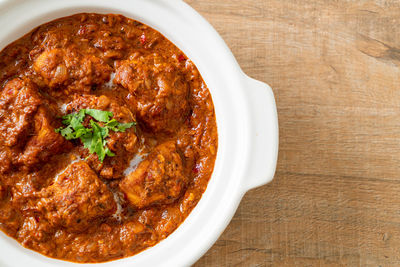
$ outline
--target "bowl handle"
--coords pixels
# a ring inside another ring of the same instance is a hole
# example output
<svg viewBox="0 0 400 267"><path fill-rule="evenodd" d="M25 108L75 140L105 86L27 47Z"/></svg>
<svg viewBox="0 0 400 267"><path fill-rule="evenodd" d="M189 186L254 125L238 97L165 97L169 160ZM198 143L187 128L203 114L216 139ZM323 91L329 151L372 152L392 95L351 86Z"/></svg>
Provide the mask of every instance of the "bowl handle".
<svg viewBox="0 0 400 267"><path fill-rule="evenodd" d="M250 152L251 154L247 175L244 186L246 191L266 184L273 179L276 168L278 154L279 140L279 131L277 111L274 95L272 89L265 83L246 76L245 82L246 91L249 101L250 113L251 119L250 124L252 128L250 132Z"/></svg>

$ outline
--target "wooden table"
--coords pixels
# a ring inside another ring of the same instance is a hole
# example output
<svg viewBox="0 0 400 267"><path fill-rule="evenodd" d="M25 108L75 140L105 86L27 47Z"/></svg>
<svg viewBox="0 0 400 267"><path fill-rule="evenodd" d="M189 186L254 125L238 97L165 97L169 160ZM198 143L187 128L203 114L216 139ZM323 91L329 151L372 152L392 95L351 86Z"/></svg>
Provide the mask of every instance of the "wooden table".
<svg viewBox="0 0 400 267"><path fill-rule="evenodd" d="M246 73L270 84L276 95L280 124L280 154L275 179L271 184L247 193L230 225L210 251L195 266L400 266L400 22L400 1L288 0L186 0L211 22L227 42Z"/></svg>

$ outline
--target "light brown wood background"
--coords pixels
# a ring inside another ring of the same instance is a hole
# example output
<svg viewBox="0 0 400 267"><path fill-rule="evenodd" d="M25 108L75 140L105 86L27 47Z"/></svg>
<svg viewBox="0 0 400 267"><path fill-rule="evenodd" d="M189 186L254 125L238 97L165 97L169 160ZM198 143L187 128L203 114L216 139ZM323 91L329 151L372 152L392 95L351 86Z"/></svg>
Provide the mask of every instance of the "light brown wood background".
<svg viewBox="0 0 400 267"><path fill-rule="evenodd" d="M247 193L231 223L219 240L195 266L400 266L400 60L400 1L291 0L187 0L187 2L207 18L225 39L246 73L271 85L276 96L280 123L280 153L275 180L270 184Z"/></svg>

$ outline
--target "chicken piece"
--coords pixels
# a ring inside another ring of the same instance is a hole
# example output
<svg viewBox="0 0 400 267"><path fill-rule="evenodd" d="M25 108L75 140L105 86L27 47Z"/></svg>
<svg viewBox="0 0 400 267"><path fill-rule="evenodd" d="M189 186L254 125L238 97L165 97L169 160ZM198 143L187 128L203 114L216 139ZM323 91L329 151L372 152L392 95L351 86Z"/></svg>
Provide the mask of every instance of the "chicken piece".
<svg viewBox="0 0 400 267"><path fill-rule="evenodd" d="M109 66L100 59L92 55L81 55L78 51L56 48L48 51L45 51L37 57L33 65L35 71L42 76L46 85L52 89L64 86L74 85L76 89L81 89L84 91L89 91L92 85L98 85L108 81L112 70L110 66Z"/></svg>
<svg viewBox="0 0 400 267"><path fill-rule="evenodd" d="M31 37L32 43L36 49L31 50L30 55L35 55L43 49L43 47L55 48L66 42L67 40L65 31L61 31L59 28L54 25L55 26L49 27L40 27L38 28L33 32Z"/></svg>
<svg viewBox="0 0 400 267"><path fill-rule="evenodd" d="M44 221L38 221L38 217L34 217L28 216L30 217L24 217L22 225L20 226L16 235L17 239L22 245L27 246L32 246L32 244L38 244L44 242L49 239L53 237L53 231L54 231L49 223Z"/></svg>
<svg viewBox="0 0 400 267"><path fill-rule="evenodd" d="M34 65L34 70L42 76L49 87L55 87L63 84L68 80L69 76L66 64L64 58L65 54L62 49L55 49L43 52L35 61L33 67Z"/></svg>
<svg viewBox="0 0 400 267"><path fill-rule="evenodd" d="M19 163L26 166L31 166L37 163L42 162L48 160L50 156L58 154L64 151L72 145L63 138L60 134L55 132L55 128L51 124L50 116L44 107L39 107L39 108L34 118L34 134L32 138L28 141L26 145L25 150L18 160Z"/></svg>
<svg viewBox="0 0 400 267"><path fill-rule="evenodd" d="M76 112L80 110L80 109L84 109L88 108L104 110L109 110L111 105L111 99L105 95L97 96L89 94L75 94L72 102L67 105L66 111L67 113ZM113 103L112 107L115 107L115 103Z"/></svg>
<svg viewBox="0 0 400 267"><path fill-rule="evenodd" d="M184 170L182 160L179 154L177 153L175 143L170 141L157 146L153 152L143 161L138 166L136 170L124 178L124 179L120 184L120 188L125 194L130 203L135 207L140 209L155 205L166 204L170 204L180 197L188 183L188 179L184 174Z"/></svg>
<svg viewBox="0 0 400 267"><path fill-rule="evenodd" d="M14 146L25 137L26 137L27 131L32 121L32 119L41 102L40 98L33 84L28 81L23 80L19 78L15 78L7 83L0 94L0 145L2 144L9 147Z"/></svg>
<svg viewBox="0 0 400 267"><path fill-rule="evenodd" d="M14 156L12 152L13 152L9 147L5 146L0 146L0 163L1 161L0 168L0 174L7 173L10 169L12 165ZM1 175L0 177L1 179Z"/></svg>
<svg viewBox="0 0 400 267"><path fill-rule="evenodd" d="M141 55L137 52L127 60L120 62L120 66L117 68L114 83L119 84L130 91L132 103L136 110L138 119L150 130L154 132L159 132L172 133L178 128L187 117L189 110L188 95L189 97L189 87L185 80L184 74L170 62L159 54L147 54Z"/></svg>
<svg viewBox="0 0 400 267"><path fill-rule="evenodd" d="M135 243L140 242L140 237L145 234L149 234L149 229L144 225L139 222L135 221L130 221L132 222L124 222L119 228L119 240L123 246L124 247L128 247Z"/></svg>
<svg viewBox="0 0 400 267"><path fill-rule="evenodd" d="M42 213L53 226L63 226L69 231L80 232L84 231L94 220L112 215L116 210L117 206L112 193L102 181L97 176L91 168L83 161L70 164L66 170L55 179L54 183L40 192L41 198L37 206Z"/></svg>
<svg viewBox="0 0 400 267"><path fill-rule="evenodd" d="M176 207L167 207L163 212L160 219L155 227L156 230L162 238L165 238L175 230L183 220L181 211Z"/></svg>
<svg viewBox="0 0 400 267"><path fill-rule="evenodd" d="M82 156L86 158L90 166L104 178L109 179L114 179L121 178L125 169L129 166L130 160L134 156L138 149L138 139L134 127L132 127L123 132L116 132L110 131L109 136L107 139L107 146L115 155L115 157L106 157L103 163L100 162L96 154L88 155L87 149L82 150ZM119 105L117 102L104 95L100 96L88 95L76 95L74 100L67 106L67 112L69 113L78 111L81 109L88 108L112 111L113 115L113 118L122 123L128 123L136 121L134 116L128 107ZM118 161L118 165L114 163Z"/></svg>
<svg viewBox="0 0 400 267"><path fill-rule="evenodd" d="M4 199L6 197L7 193L7 187L3 185L2 186L0 182L0 201Z"/></svg>
<svg viewBox="0 0 400 267"><path fill-rule="evenodd" d="M119 59L123 57L124 53L127 49L126 48L126 44L123 38L118 36L114 36L107 31L101 31L100 33L96 33L97 35L96 39L94 41L94 47L98 48L99 50L103 52L103 57L106 58L110 58Z"/></svg>
<svg viewBox="0 0 400 267"><path fill-rule="evenodd" d="M67 105L66 111L67 113L76 112L82 109L95 109L111 111L113 114L113 118L121 122L125 123L135 121L135 116L128 107L129 106L119 104L118 102L112 99L112 97L104 96L106 95L97 96L89 94L75 94L72 102Z"/></svg>

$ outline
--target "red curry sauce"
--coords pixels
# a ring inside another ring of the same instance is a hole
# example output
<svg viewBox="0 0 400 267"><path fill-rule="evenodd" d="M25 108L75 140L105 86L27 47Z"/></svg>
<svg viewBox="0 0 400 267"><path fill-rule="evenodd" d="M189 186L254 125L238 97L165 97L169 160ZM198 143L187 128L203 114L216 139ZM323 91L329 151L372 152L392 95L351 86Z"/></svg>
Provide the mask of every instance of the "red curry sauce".
<svg viewBox="0 0 400 267"><path fill-rule="evenodd" d="M175 46L155 30L141 23L118 15L78 14L44 24L6 47L0 54L0 226L3 231L17 240L24 246L51 257L78 262L102 262L133 255L157 243L168 236L181 224L198 202L206 188L213 169L217 150L217 130L213 103L208 89L194 64ZM106 146L116 155L100 162L97 156L89 153L79 140L67 140L54 130L62 126L61 116L87 108L110 111L118 121L124 123L137 122L137 126L122 132L111 132Z"/></svg>

